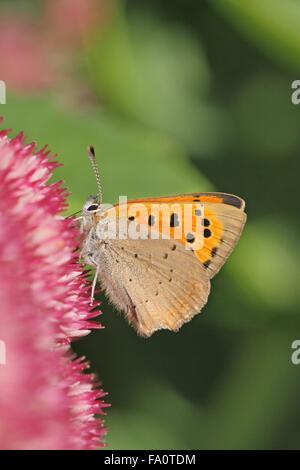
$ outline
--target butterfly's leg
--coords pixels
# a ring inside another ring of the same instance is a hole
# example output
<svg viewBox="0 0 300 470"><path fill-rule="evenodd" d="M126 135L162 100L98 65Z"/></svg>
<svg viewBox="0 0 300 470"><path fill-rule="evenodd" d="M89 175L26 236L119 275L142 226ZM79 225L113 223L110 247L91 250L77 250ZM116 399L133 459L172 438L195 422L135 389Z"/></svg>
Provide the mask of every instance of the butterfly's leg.
<svg viewBox="0 0 300 470"><path fill-rule="evenodd" d="M92 305L94 301L94 297L95 291L97 280L99 273L99 267L100 266L96 265L96 269L95 274L93 279L91 295L90 300L90 305Z"/></svg>

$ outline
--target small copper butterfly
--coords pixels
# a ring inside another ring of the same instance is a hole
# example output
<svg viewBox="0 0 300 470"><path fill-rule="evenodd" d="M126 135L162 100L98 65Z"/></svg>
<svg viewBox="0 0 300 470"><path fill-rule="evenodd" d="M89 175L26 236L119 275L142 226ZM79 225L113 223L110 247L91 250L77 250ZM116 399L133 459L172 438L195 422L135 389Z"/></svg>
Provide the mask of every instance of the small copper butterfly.
<svg viewBox="0 0 300 470"><path fill-rule="evenodd" d="M109 207L102 203L102 190L93 147L89 147L89 155L97 181L98 195L90 197L83 207L80 219L80 229L82 236L81 256L85 263L94 266L96 270L92 290L92 300L98 277L112 304L125 314L129 323L135 327L139 335L147 337L159 329L167 329L177 331L204 307L207 301L210 290L210 281L221 268L238 242L246 220L244 201L237 196L218 192L185 194L158 198L146 198L123 202Z"/></svg>

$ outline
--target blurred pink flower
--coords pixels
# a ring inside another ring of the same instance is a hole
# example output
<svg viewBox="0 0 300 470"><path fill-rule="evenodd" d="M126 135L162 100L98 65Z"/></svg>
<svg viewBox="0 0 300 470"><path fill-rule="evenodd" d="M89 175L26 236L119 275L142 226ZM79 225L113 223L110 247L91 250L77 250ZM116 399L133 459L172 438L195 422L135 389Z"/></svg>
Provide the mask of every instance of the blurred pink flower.
<svg viewBox="0 0 300 470"><path fill-rule="evenodd" d="M60 85L68 88L76 78L72 71L72 62L74 54L82 42L86 40L93 30L100 27L108 15L108 0L45 0L39 21L27 14L23 15L18 12L18 16L10 14L4 14L0 8L0 49L1 53L0 68L0 78L5 81L9 90L20 92L35 93L50 89L57 89Z"/></svg>
<svg viewBox="0 0 300 470"><path fill-rule="evenodd" d="M58 214L65 206L66 193L61 187L60 183L46 184L57 164L51 158L45 148L37 152L34 144L25 145L23 134L9 140L5 130L0 135L0 340L6 344L6 365L0 365L0 449L94 449L101 445L105 430L102 421L94 416L104 413L103 392L96 384L92 375L84 373L88 366L83 359L75 359L71 353L68 344L72 339L88 333L91 328L99 327L91 320L96 314L89 311L89 289L75 252L78 234L72 220L64 218Z"/></svg>
<svg viewBox="0 0 300 470"><path fill-rule="evenodd" d="M0 48L1 52L0 69L0 78L6 82L8 89L18 91L36 92L53 87L59 77L58 69L51 60L50 53L50 46L49 42L40 30L36 29L31 22L24 18L17 19L11 16L3 16L0 20Z"/></svg>
<svg viewBox="0 0 300 470"><path fill-rule="evenodd" d="M90 33L90 31L104 19L104 12L106 9L107 0L46 0L45 5L45 19L47 24L59 37L71 45L75 45L82 40Z"/></svg>

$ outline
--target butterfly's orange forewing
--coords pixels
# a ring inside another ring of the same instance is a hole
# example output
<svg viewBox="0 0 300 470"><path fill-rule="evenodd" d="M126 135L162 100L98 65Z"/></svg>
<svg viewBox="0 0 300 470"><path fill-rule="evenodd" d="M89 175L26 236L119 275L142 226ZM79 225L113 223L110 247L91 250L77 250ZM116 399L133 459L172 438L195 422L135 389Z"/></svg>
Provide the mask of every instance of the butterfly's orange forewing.
<svg viewBox="0 0 300 470"><path fill-rule="evenodd" d="M239 197L223 193L194 193L182 195L165 197L135 199L127 202L127 214L129 221L133 220L145 226L147 225L167 236L174 237L176 228L182 224L181 216L187 203L191 206L191 213L192 217L191 228L188 233L183 227L180 238L176 237L182 244L188 245L205 268L209 268L211 277L217 272L224 263L238 240L246 219L244 211L244 201ZM162 211L151 214L153 206L166 205L175 210ZM146 208L145 212L139 212L136 207L141 204ZM117 218L121 212L120 205L116 205ZM199 217L201 221L201 227L199 230Z"/></svg>

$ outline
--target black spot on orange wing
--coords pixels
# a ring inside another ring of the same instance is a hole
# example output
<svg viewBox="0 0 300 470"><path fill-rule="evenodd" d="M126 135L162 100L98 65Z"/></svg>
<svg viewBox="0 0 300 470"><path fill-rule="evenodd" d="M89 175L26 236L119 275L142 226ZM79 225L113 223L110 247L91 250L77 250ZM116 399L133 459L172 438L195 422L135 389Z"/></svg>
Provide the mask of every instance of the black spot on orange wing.
<svg viewBox="0 0 300 470"><path fill-rule="evenodd" d="M178 227L179 225L178 215L176 213L172 213L170 217L170 227Z"/></svg>
<svg viewBox="0 0 300 470"><path fill-rule="evenodd" d="M211 251L211 256L214 257L215 257L218 251L218 247L213 247Z"/></svg>
<svg viewBox="0 0 300 470"><path fill-rule="evenodd" d="M186 238L187 242L189 243L193 243L195 241L195 237L194 234L190 233L187 233Z"/></svg>
<svg viewBox="0 0 300 470"><path fill-rule="evenodd" d="M151 215L149 215L148 220L148 224L149 226L153 226L155 223L155 216Z"/></svg>
<svg viewBox="0 0 300 470"><path fill-rule="evenodd" d="M205 217L202 221L202 225L205 225L203 226L208 227L210 224L210 220L206 218Z"/></svg>

